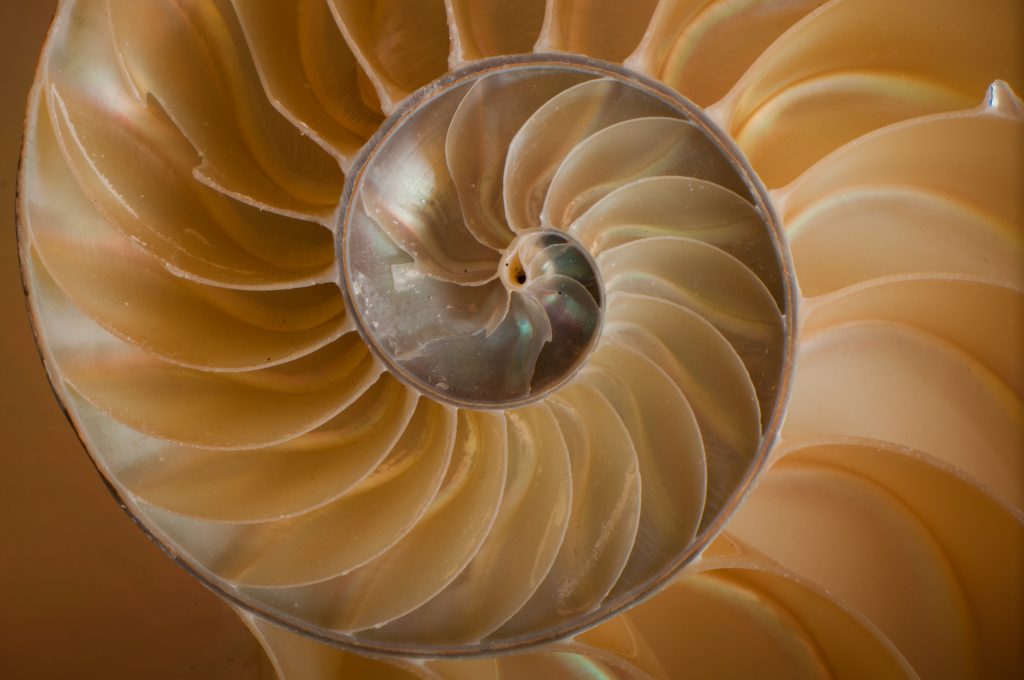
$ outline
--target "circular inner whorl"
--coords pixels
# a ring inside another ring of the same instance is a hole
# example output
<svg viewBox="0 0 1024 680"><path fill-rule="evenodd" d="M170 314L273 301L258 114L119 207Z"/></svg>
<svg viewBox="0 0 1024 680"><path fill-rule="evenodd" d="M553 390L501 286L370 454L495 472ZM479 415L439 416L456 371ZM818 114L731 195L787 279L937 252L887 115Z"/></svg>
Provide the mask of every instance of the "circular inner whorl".
<svg viewBox="0 0 1024 680"><path fill-rule="evenodd" d="M581 366L600 336L606 299L595 257L601 243L586 243L572 230L602 208L602 198L631 182L667 175L687 175L724 185L745 198L750 194L726 153L675 102L614 73L595 72L580 64L540 60L512 62L502 67L452 75L421 92L387 120L351 170L343 204L339 248L345 293L360 333L391 372L422 393L451 404L473 408L505 408L535 401L566 383ZM639 170L608 183L600 176L622 162ZM562 116L566 102L584 115Z"/></svg>

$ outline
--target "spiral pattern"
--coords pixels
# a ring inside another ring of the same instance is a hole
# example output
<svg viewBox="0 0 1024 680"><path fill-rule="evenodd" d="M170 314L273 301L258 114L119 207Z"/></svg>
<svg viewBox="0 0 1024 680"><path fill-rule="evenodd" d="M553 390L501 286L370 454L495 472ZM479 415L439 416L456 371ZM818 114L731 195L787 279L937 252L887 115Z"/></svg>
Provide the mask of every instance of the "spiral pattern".
<svg viewBox="0 0 1024 680"><path fill-rule="evenodd" d="M655 89L585 61L524 59L484 62L451 76L406 106L366 149L356 165L342 220L339 258L357 326L389 370L432 397L460 406L492 408L539 400L568 381L579 367L601 365L601 351L591 364L584 360L598 340L628 342L672 376L688 402L701 399L687 374L703 362L715 373L736 375L737 357L717 349L725 340L692 327L686 309L722 331L737 330L751 311L749 327L732 338L733 349L744 352L748 376L739 380L733 396L718 399L713 411L750 411L749 404L761 402L767 425L781 377L783 275L769 225L750 201L754 193L728 155L683 108ZM669 307L625 312L647 302L634 296L661 298ZM689 438L662 441L665 451L690 448ZM621 376L631 390L655 389L643 380ZM704 439L714 439L709 414L701 412ZM727 460L745 448L712 456ZM729 424L726 438L745 426ZM678 349L679 337L694 349ZM654 323L668 313L671 322Z"/></svg>
<svg viewBox="0 0 1024 680"><path fill-rule="evenodd" d="M701 127L652 91L585 70L521 65L438 88L354 162L345 200L329 153L267 110L250 128L207 130L217 111L174 78L156 40L135 42L118 28L178 16L170 7L110 3L110 21L81 7L53 38L61 46L48 63L51 85L39 100L30 192L68 194L58 208L93 217L77 232L68 213L34 229L39 267L31 272L45 335L55 338L53 358L90 449L149 524L205 576L240 600L337 639L401 650L453 647L475 650L542 639L635 598L694 552L698 533L713 523L750 474L770 417L782 371L781 266L773 236L740 172ZM219 78L255 95L257 70L243 68L245 16L185 3L197 28L237 32ZM331 236L311 220L340 199L340 244L343 288L354 307L347 313L323 277L338 277L320 250ZM262 233L273 224L283 253L287 232L309 241L308 260L293 251L290 271L249 245L240 225ZM91 51L89 79L70 71L83 50ZM80 281L67 279L65 262L82 257ZM69 250L69 240L83 236L91 247ZM95 275L103 259L118 273ZM759 267L780 301L752 271Z"/></svg>
<svg viewBox="0 0 1024 680"><path fill-rule="evenodd" d="M1024 388L1020 201L1024 108L1008 86L1022 83L1013 30L1020 10L1010 2L916 4L876 0L764 3L673 0L423 1L65 0L54 23L30 103L19 200L22 262L40 344L56 390L101 472L144 526L226 596L289 626L348 646L416 655L502 650L569 633L631 603L700 550L704 553L656 596L576 637L520 655L462 661L373 661L312 643L243 613L282 675L337 672L428 677L677 677L716 673L824 677L1013 677L1020 672L1024 565ZM707 111L681 110L670 92L608 66L537 71L522 67L482 75L489 57L536 50L612 60L681 92ZM798 320L802 340L789 412L768 470L722 534L708 546L771 444L787 393L786 355ZM803 299L799 321L771 212L783 219ZM719 129L736 141L770 191L770 208L753 177Z"/></svg>

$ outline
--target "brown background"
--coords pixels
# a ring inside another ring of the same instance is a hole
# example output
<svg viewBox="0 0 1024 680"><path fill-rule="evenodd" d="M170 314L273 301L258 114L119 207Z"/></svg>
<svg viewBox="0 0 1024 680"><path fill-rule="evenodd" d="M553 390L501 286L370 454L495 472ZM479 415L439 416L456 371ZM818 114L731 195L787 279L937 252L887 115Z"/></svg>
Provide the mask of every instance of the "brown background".
<svg viewBox="0 0 1024 680"><path fill-rule="evenodd" d="M19 277L14 224L15 182L24 105L36 61L56 0L0 0L0 301L0 678L249 678L259 673L259 652L254 640L227 607L174 564L131 523L107 492L57 406L47 384L30 333Z"/></svg>

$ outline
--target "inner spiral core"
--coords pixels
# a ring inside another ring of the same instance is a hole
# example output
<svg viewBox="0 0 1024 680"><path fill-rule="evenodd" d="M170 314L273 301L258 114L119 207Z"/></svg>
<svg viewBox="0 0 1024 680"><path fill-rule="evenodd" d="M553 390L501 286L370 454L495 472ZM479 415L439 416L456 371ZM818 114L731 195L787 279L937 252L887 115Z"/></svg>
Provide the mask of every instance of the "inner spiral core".
<svg viewBox="0 0 1024 680"><path fill-rule="evenodd" d="M597 263L588 248L572 235L572 227L614 187L580 184L598 165L589 156L608 143L636 159L652 155L651 167L634 179L666 173L688 164L699 171L710 151L717 165L731 169L729 155L701 134L696 146L680 139L668 151L652 148L650 130L662 126L670 139L684 126L693 133L688 113L671 100L625 77L555 57L539 56L453 74L424 89L384 124L350 171L341 216L339 250L344 290L359 332L391 372L420 392L447 403L474 408L503 408L531 402L566 384L599 341L606 299ZM561 121L570 128L599 130L574 148L554 149L549 160L536 140L556 128L560 103L581 88L608 90L581 119ZM605 153L605 166L623 160ZM643 126L649 131L638 136L630 130ZM735 190L749 193L739 181Z"/></svg>

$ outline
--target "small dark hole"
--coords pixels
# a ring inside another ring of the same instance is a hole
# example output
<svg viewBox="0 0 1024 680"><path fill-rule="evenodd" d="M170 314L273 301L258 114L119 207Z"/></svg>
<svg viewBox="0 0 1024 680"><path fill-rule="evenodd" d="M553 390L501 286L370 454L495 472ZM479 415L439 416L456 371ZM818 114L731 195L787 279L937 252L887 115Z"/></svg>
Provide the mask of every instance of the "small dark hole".
<svg viewBox="0 0 1024 680"><path fill-rule="evenodd" d="M521 285L525 283L527 278L525 272L521 271L517 273L516 277L516 281Z"/></svg>

